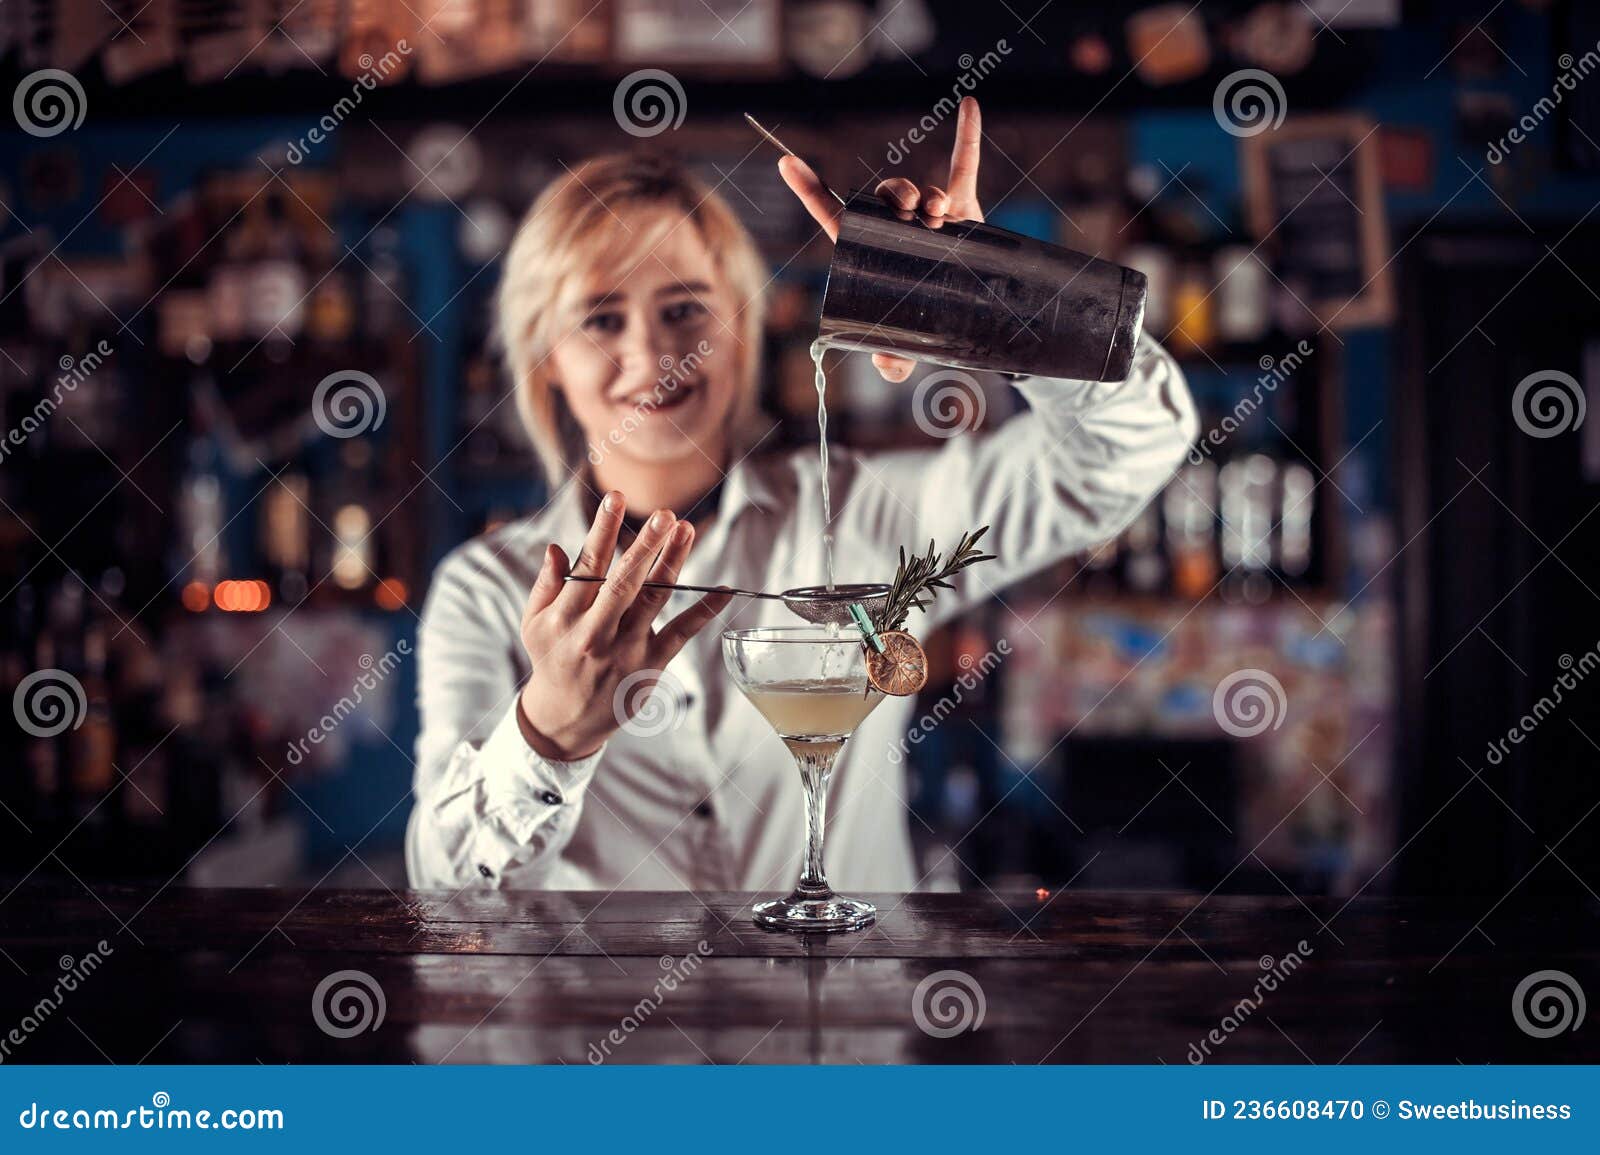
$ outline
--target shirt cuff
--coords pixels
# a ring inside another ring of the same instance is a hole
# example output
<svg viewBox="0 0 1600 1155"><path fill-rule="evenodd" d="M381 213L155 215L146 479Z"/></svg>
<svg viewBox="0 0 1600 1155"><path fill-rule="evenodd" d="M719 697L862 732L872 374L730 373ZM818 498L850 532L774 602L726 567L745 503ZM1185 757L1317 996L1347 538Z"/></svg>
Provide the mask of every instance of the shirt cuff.
<svg viewBox="0 0 1600 1155"><path fill-rule="evenodd" d="M485 817L498 818L519 842L527 840L537 826L550 820L552 809L577 804L605 750L605 746L580 760L564 761L542 757L529 746L520 729L517 714L520 705L515 701L484 743L479 756L484 767Z"/></svg>

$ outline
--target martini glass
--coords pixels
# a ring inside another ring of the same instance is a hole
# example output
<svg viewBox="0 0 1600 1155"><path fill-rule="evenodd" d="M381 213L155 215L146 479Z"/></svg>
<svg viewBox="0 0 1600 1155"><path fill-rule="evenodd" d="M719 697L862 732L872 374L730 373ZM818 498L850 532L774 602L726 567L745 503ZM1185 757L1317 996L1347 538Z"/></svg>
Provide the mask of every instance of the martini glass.
<svg viewBox="0 0 1600 1155"><path fill-rule="evenodd" d="M757 924L774 929L829 932L859 929L873 923L877 911L871 903L834 894L825 877L823 853L826 788L838 753L858 725L884 697L869 686L860 634L853 628L805 626L729 630L722 635L725 664L736 684L787 745L799 769L806 805L806 849L798 885L787 897L757 903L752 910Z"/></svg>

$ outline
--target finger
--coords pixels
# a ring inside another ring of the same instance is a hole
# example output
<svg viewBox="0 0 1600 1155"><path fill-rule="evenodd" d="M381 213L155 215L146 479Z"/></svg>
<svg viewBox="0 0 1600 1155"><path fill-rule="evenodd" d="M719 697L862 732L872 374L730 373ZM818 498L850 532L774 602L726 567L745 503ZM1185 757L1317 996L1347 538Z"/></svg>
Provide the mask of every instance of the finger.
<svg viewBox="0 0 1600 1155"><path fill-rule="evenodd" d="M871 356L873 365L886 380L895 383L904 382L915 368L915 362L909 359L889 354L876 353Z"/></svg>
<svg viewBox="0 0 1600 1155"><path fill-rule="evenodd" d="M875 191L879 197L904 211L916 211L922 200L922 193L918 186L906 178L895 177L881 181Z"/></svg>
<svg viewBox="0 0 1600 1155"><path fill-rule="evenodd" d="M674 583L691 549L695 536L693 524L681 520L672 530L664 547L645 578L646 582ZM624 614L618 628L619 636L646 632L671 595L671 591L646 586L641 588L632 605Z"/></svg>
<svg viewBox="0 0 1600 1155"><path fill-rule="evenodd" d="M978 201L977 186L982 137L981 114L976 99L969 96L962 99L959 109L955 143L952 152L948 182L950 205L945 214L962 219L983 220Z"/></svg>
<svg viewBox="0 0 1600 1155"><path fill-rule="evenodd" d="M654 635L652 661L657 668L663 668L683 647L687 642L709 624L727 607L733 596L732 591L708 594L674 618Z"/></svg>
<svg viewBox="0 0 1600 1155"><path fill-rule="evenodd" d="M603 498L576 562L571 571L574 575L603 577L609 569L623 520L626 500L619 491L610 491ZM592 604L600 588L598 583L582 582L567 582L558 599L566 606L579 612Z"/></svg>
<svg viewBox="0 0 1600 1155"><path fill-rule="evenodd" d="M807 163L797 157L785 155L778 162L781 177L800 200L810 215L824 230L831 241L837 241L842 206L834 199Z"/></svg>
<svg viewBox="0 0 1600 1155"><path fill-rule="evenodd" d="M676 517L670 510L662 509L653 513L634 542L624 553L599 587L586 624L586 637L590 640L606 640L614 637L621 620L640 592L643 581L676 524Z"/></svg>
<svg viewBox="0 0 1600 1155"><path fill-rule="evenodd" d="M924 186L922 193L921 209L924 214L930 216L943 216L948 212L950 201L949 195L941 187L934 185Z"/></svg>
<svg viewBox="0 0 1600 1155"><path fill-rule="evenodd" d="M543 562L524 609L524 618L541 612L553 603L562 590L566 575L570 570L568 559L560 547L552 543L546 547Z"/></svg>

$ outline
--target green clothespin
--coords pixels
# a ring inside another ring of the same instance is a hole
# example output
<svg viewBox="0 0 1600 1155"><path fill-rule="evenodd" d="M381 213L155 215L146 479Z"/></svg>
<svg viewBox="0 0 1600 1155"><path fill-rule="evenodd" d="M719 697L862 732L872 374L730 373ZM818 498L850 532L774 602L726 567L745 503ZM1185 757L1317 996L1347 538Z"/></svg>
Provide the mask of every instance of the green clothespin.
<svg viewBox="0 0 1600 1155"><path fill-rule="evenodd" d="M848 611L869 645L880 654L885 652L885 647L863 606L859 603L851 603L848 607Z"/></svg>

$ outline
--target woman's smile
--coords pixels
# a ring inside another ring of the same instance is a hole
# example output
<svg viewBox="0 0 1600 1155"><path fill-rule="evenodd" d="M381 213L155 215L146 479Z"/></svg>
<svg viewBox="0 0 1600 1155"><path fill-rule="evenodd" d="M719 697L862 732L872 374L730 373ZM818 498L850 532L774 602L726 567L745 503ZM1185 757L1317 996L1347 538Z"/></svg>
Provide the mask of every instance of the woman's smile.
<svg viewBox="0 0 1600 1155"><path fill-rule="evenodd" d="M654 384L647 389L625 393L614 399L613 404L618 408L635 417L644 417L654 412L668 412L681 408L693 400L700 400L703 396L703 382L697 379L675 382L668 378Z"/></svg>

